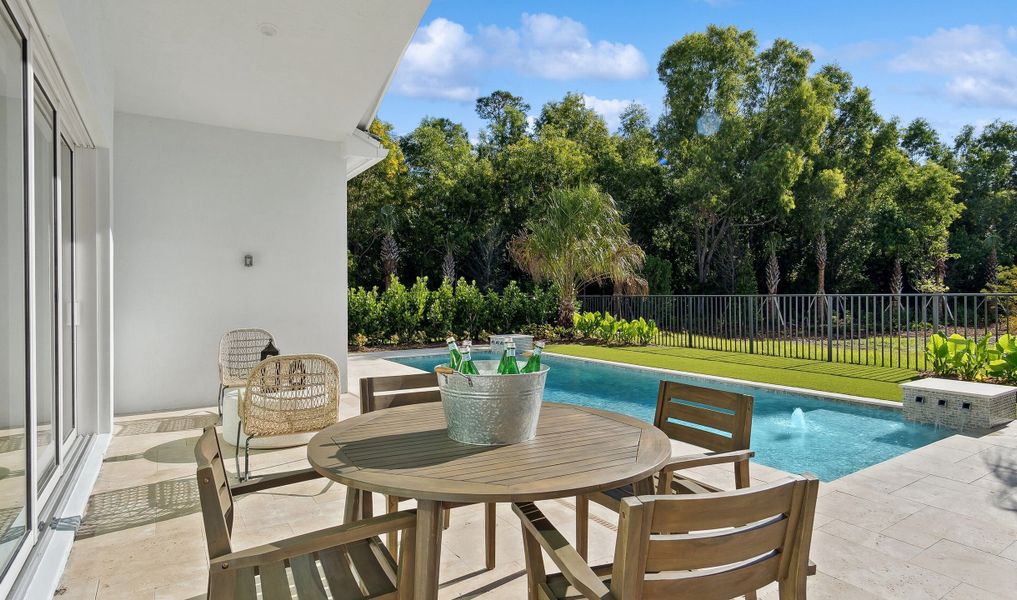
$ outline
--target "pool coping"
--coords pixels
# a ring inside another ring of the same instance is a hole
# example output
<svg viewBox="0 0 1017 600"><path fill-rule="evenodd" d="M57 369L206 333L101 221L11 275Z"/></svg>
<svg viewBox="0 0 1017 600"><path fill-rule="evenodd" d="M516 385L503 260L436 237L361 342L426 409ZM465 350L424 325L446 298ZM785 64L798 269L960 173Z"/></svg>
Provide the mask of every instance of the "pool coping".
<svg viewBox="0 0 1017 600"><path fill-rule="evenodd" d="M545 351L546 355L568 360L591 363L614 367L640 370L650 372L679 375L683 377L705 381L742 385L762 390L809 396L839 402L864 405L885 410L902 411L902 403L891 401L791 386L758 382L748 380L633 364L629 363L569 355L549 351ZM400 350L350 354L349 358L377 358L382 359L439 355L444 353L444 349L434 348L421 348L423 349ZM476 345L477 350L489 349L488 346Z"/></svg>

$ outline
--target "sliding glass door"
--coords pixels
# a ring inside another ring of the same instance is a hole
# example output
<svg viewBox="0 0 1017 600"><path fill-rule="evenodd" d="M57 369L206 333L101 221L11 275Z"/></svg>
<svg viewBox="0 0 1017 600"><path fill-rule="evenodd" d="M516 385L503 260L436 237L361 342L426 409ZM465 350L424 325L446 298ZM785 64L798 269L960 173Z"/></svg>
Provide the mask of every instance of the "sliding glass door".
<svg viewBox="0 0 1017 600"><path fill-rule="evenodd" d="M24 108L25 104L24 39L0 5L0 573L4 572L28 534L28 507L26 419L27 400L26 221Z"/></svg>
<svg viewBox="0 0 1017 600"><path fill-rule="evenodd" d="M36 378L35 394L37 449L35 465L39 491L43 490L57 467L57 437L54 427L57 413L58 391L57 362L57 337L58 303L57 282L56 125L55 111L42 88L36 83L35 90L34 125L34 183L35 237L34 241L35 263L35 344Z"/></svg>
<svg viewBox="0 0 1017 600"><path fill-rule="evenodd" d="M61 444L65 446L72 441L72 437L76 429L76 345L77 307L75 291L75 240L73 184L73 151L66 138L60 137L59 166L60 244L60 294L61 298L60 333L60 397L61 409L59 416Z"/></svg>

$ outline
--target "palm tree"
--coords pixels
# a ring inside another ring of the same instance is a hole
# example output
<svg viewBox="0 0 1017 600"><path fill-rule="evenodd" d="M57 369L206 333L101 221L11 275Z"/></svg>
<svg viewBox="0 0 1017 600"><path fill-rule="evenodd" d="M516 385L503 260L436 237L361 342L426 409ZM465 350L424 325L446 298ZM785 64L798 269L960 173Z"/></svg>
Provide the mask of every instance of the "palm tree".
<svg viewBox="0 0 1017 600"><path fill-rule="evenodd" d="M559 324L571 327L578 290L591 283L611 281L619 291L645 291L645 282L638 276L645 256L640 247L630 239L628 230L612 198L592 184L577 187L552 190L546 197L522 232L510 241L509 250L515 262L538 282L549 282L557 288L559 295Z"/></svg>
<svg viewBox="0 0 1017 600"><path fill-rule="evenodd" d="M383 288L387 290L396 274L399 260L401 254L400 249L394 235L398 220L393 206L389 205L382 208L380 220L385 233L382 239L380 252L383 269Z"/></svg>

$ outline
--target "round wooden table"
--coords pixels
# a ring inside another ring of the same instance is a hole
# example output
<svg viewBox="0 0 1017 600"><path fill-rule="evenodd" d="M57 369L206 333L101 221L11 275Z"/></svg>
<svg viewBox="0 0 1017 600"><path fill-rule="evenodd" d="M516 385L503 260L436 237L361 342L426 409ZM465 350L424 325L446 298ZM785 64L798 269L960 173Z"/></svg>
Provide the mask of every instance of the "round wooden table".
<svg viewBox="0 0 1017 600"><path fill-rule="evenodd" d="M472 446L448 439L442 403L428 403L382 410L344 420L317 433L308 444L308 461L320 474L351 488L417 500L417 520L414 588L415 600L437 600L443 504L532 501L580 495L643 481L662 468L671 455L669 438L649 423L612 412L555 403L543 404L536 437L526 442L503 446Z"/></svg>

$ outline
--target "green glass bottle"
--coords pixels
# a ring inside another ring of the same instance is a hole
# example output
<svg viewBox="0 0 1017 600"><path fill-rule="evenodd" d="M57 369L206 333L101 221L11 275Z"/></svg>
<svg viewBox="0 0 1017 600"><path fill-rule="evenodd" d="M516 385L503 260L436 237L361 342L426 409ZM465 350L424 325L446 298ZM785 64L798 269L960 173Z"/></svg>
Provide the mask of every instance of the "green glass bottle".
<svg viewBox="0 0 1017 600"><path fill-rule="evenodd" d="M463 359L455 340L451 335L446 340L450 356L449 367L455 370L460 370L462 361Z"/></svg>
<svg viewBox="0 0 1017 600"><path fill-rule="evenodd" d="M516 350L514 341L508 340L505 345L505 349L498 368L498 374L508 375L509 374L519 374L519 369L516 360L515 352Z"/></svg>
<svg viewBox="0 0 1017 600"><path fill-rule="evenodd" d="M463 345L461 367L459 371L464 374L469 375L475 375L479 374L477 367L472 358L472 345L470 341L465 341Z"/></svg>
<svg viewBox="0 0 1017 600"><path fill-rule="evenodd" d="M541 366L540 361L540 357L545 344L541 341L536 341L533 350L525 365L520 372L523 373L535 373L540 371Z"/></svg>

